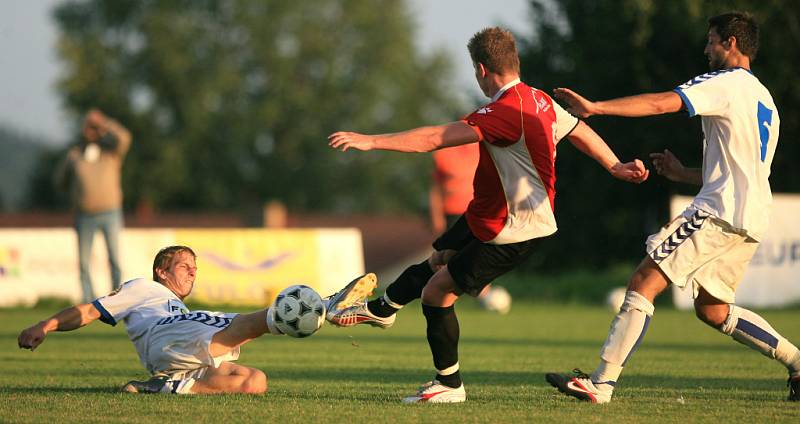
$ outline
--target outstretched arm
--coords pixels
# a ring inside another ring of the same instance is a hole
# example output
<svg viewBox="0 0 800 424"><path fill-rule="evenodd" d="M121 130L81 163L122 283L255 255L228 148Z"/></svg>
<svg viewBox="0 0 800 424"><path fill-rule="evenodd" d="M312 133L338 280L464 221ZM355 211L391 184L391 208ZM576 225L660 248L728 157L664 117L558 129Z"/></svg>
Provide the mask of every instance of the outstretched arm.
<svg viewBox="0 0 800 424"><path fill-rule="evenodd" d="M42 343L47 334L52 331L70 331L84 326L100 318L100 313L93 304L88 303L74 306L61 311L49 318L22 331L18 338L18 342L19 348L29 349L32 351Z"/></svg>
<svg viewBox="0 0 800 424"><path fill-rule="evenodd" d="M588 125L581 121L569 135L568 138L571 143L582 152L596 160L604 169L608 170L611 175L621 180L636 183L640 183L646 180L649 176L649 172L641 161L637 159L631 162L621 163L614 153L598 134L593 131Z"/></svg>
<svg viewBox="0 0 800 424"><path fill-rule="evenodd" d="M132 141L132 136L129 130L117 121L109 117L98 109L92 109L87 113L86 122L98 128L102 136L110 134L118 141L114 149L120 156L124 156L127 152Z"/></svg>
<svg viewBox="0 0 800 424"><path fill-rule="evenodd" d="M331 134L328 138L328 143L330 147L344 151L350 148L366 151L375 149L405 152L428 152L442 148L465 144L479 141L479 136L477 132L462 120L438 126L422 127L396 133L373 135L368 135L351 132L338 132Z"/></svg>
<svg viewBox="0 0 800 424"><path fill-rule="evenodd" d="M657 115L680 111L683 107L683 102L679 95L673 91L643 94L603 101L592 102L573 91L566 88L558 88L553 91L556 98L566 103L566 109L574 115L584 118L594 115L611 115L629 117L639 117Z"/></svg>
<svg viewBox="0 0 800 424"><path fill-rule="evenodd" d="M668 179L676 182L680 182L697 185L703 185L701 168L688 168L683 165L672 152L666 149L661 153L651 153L650 156L658 174L662 175Z"/></svg>

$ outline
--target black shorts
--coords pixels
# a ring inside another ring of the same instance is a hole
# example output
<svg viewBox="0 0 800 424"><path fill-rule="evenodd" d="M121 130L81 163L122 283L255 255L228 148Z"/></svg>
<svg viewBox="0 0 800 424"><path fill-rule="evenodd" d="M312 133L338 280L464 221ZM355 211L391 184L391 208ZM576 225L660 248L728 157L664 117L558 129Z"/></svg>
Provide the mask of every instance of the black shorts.
<svg viewBox="0 0 800 424"><path fill-rule="evenodd" d="M487 285L497 278L516 267L532 254L536 245L542 240L538 238L515 243L499 245L483 243L474 236L468 226L466 218L462 215L455 223L433 243L433 248L438 251L445 250L456 250L457 252L447 263L448 270L460 290L472 296L477 296L483 289Z"/></svg>

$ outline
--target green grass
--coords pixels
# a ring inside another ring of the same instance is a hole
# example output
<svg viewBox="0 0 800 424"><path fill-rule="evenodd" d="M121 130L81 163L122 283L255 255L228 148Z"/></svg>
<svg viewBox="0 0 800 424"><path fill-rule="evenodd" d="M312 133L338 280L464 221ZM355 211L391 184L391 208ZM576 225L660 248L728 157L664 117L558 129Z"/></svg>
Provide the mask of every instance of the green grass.
<svg viewBox="0 0 800 424"><path fill-rule="evenodd" d="M113 328L99 322L71 333L53 333L35 353L16 349L16 338L19 330L55 311L46 309L0 311L0 418L0 422L209 422L470 422L800 422L800 404L786 402L785 372L781 366L702 325L691 313L658 308L644 344L630 362L611 405L590 405L561 395L543 381L543 372L567 371L577 366L592 371L613 314L603 308L517 302L509 316L499 316L480 311L470 299L458 307L461 326L460 360L468 396L467 403L455 405L403 405L398 401L432 376L430 358L418 302L401 311L396 327L384 331L371 328L341 329L326 327L309 339L265 336L244 346L239 363L260 368L269 374L270 391L264 396L231 395L215 396L132 395L115 392L127 380L146 376L121 325ZM798 310L767 311L762 314L789 339L799 341Z"/></svg>

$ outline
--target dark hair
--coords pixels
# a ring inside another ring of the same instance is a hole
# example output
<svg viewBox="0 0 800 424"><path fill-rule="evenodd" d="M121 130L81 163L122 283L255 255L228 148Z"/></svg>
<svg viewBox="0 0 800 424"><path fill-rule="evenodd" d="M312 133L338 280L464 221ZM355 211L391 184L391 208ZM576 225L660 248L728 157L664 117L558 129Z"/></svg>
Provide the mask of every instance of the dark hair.
<svg viewBox="0 0 800 424"><path fill-rule="evenodd" d="M196 258L195 252L190 247L179 245L174 246L169 246L161 249L156 255L153 264L152 273L153 271L153 281L160 282L158 278L157 271L159 269L166 269L172 262L173 257L178 253L183 252L187 252Z"/></svg>
<svg viewBox="0 0 800 424"><path fill-rule="evenodd" d="M743 54L753 60L755 59L759 46L759 28L754 18L750 13L744 12L731 12L712 17L708 21L710 28L714 28L723 42L732 36L736 38L738 50Z"/></svg>
<svg viewBox="0 0 800 424"><path fill-rule="evenodd" d="M491 27L482 30L472 36L467 45L472 60L475 64L480 63L484 65L489 71L499 74L514 73L519 73L520 69L520 62L513 35L507 30L497 27Z"/></svg>

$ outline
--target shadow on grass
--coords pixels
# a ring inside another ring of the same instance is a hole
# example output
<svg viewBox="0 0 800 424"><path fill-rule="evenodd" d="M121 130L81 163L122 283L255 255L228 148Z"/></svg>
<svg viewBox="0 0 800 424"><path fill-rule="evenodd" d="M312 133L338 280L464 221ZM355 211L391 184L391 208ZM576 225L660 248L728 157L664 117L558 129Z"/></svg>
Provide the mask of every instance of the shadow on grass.
<svg viewBox="0 0 800 424"><path fill-rule="evenodd" d="M35 394L39 395L50 394L73 393L78 394L121 394L120 387L78 387L45 387L39 386L35 387L17 386L7 386L0 388L0 394Z"/></svg>

